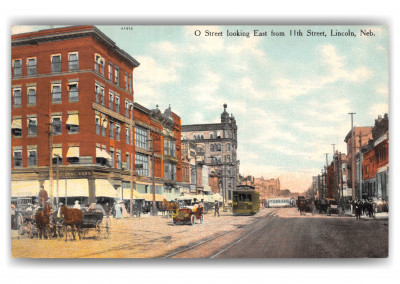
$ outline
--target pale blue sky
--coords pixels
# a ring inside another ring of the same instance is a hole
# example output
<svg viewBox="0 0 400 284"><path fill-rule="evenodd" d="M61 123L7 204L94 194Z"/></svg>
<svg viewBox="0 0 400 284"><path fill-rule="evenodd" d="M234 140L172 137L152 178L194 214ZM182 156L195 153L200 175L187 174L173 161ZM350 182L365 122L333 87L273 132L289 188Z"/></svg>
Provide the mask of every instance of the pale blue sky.
<svg viewBox="0 0 400 284"><path fill-rule="evenodd" d="M162 110L171 105L173 111L181 116L182 124L210 123L219 121L224 102L228 104L228 112L235 115L238 126L238 155L241 162L240 172L268 178L281 177L283 186L295 190L304 190L311 181L311 176L318 174L325 163L325 153L332 153L332 143L336 144L340 151L346 152L344 138L350 129L350 117L347 112L356 112L354 120L356 126L372 126L377 116L388 112L389 90L388 77L388 31L386 27L358 26L149 26L132 26L132 30L122 30L120 26L96 26L118 45L142 64L133 72L135 101L149 108L154 108L157 103ZM330 37L330 29L342 31L352 30L357 37ZM250 37L226 37L227 30L250 32ZM325 31L326 37L306 37L307 30ZM269 32L267 37L255 37L251 34L256 29ZM289 37L289 30L302 30L304 37ZM376 36L360 37L360 29L372 30ZM222 37L203 36L206 30L223 33ZM286 33L285 37L270 37L271 30ZM17 32L41 29L46 27L21 27ZM197 37L193 34L199 29L203 34Z"/></svg>

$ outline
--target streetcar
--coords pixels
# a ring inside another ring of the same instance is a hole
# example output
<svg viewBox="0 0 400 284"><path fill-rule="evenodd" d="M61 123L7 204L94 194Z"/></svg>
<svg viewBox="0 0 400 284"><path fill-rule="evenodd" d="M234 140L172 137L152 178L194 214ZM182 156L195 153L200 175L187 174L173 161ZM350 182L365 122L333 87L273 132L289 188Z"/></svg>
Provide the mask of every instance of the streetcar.
<svg viewBox="0 0 400 284"><path fill-rule="evenodd" d="M265 201L265 207L268 208L286 207L288 207L292 206L293 202L291 198L279 197L275 197L277 198L270 198Z"/></svg>
<svg viewBox="0 0 400 284"><path fill-rule="evenodd" d="M255 191L255 187L251 186L237 186L238 189L233 191L233 199L232 210L234 215L254 215L259 211L260 205L259 193Z"/></svg>

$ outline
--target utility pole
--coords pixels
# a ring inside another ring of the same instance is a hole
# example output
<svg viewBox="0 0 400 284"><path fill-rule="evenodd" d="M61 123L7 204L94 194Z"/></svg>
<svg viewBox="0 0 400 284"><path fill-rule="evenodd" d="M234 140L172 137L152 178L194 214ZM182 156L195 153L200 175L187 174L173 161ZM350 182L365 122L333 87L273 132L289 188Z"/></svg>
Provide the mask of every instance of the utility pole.
<svg viewBox="0 0 400 284"><path fill-rule="evenodd" d="M50 115L49 132L49 149L50 155L49 164L49 174L50 192L50 204L53 205L53 126L51 121L51 117ZM50 111L49 112L50 114Z"/></svg>
<svg viewBox="0 0 400 284"><path fill-rule="evenodd" d="M154 159L154 139L150 139L151 143L152 147L151 146L152 154L152 187L153 197L152 210L152 214L153 216L157 216L156 200L155 197L155 177Z"/></svg>
<svg viewBox="0 0 400 284"><path fill-rule="evenodd" d="M336 180L337 182L336 177L336 164L335 145L337 144L331 144L333 147L333 186L334 194L334 198L337 199L337 188L336 183L337 185Z"/></svg>
<svg viewBox="0 0 400 284"><path fill-rule="evenodd" d="M356 168L355 159L355 136L353 124L353 115L357 113L350 112L352 113L347 113L351 115L351 140L352 138L351 145L352 143L351 148L352 156L351 154L352 162L351 170L352 180L352 200L355 200L356 195L355 184L355 166Z"/></svg>
<svg viewBox="0 0 400 284"><path fill-rule="evenodd" d="M133 104L132 104L130 116L130 135L129 140L131 151L129 159L131 161L130 164L130 216L133 217L133 169L134 165L133 154L133 112Z"/></svg>
<svg viewBox="0 0 400 284"><path fill-rule="evenodd" d="M56 198L56 203L58 207L59 201L59 159L60 157L57 153L57 166L56 173L57 177Z"/></svg>
<svg viewBox="0 0 400 284"><path fill-rule="evenodd" d="M328 154L330 153L325 153L326 157L326 162L325 177L325 197L329 196L328 195Z"/></svg>

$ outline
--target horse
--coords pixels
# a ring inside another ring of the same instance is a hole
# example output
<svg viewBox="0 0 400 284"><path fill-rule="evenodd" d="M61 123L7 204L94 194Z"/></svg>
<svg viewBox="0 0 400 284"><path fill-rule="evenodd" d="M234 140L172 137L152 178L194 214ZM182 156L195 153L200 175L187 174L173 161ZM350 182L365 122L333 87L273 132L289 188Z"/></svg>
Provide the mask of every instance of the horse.
<svg viewBox="0 0 400 284"><path fill-rule="evenodd" d="M69 226L71 228L71 232L74 240L76 240L75 235L75 229L78 233L79 239L81 239L81 231L83 223L83 212L79 209L72 208L72 209L64 205L63 205L59 208L57 216L59 219L62 215L63 216L63 220L65 232L65 241L67 241L68 236L68 232L67 230Z"/></svg>
<svg viewBox="0 0 400 284"><path fill-rule="evenodd" d="M39 211L36 212L35 217L36 225L38 229L38 237L40 238L44 237L46 231L47 238L51 237L50 236L50 210L51 212L50 206L47 202L46 204L45 202L43 210Z"/></svg>
<svg viewBox="0 0 400 284"><path fill-rule="evenodd" d="M300 215L306 215L306 212L307 206L306 202L302 201L299 203L299 207Z"/></svg>

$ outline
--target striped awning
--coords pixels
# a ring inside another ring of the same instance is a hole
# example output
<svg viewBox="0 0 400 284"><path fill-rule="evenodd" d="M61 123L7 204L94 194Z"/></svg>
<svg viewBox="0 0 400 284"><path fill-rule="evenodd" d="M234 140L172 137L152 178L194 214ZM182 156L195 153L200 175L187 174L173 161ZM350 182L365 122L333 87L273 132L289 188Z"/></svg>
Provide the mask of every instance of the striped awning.
<svg viewBox="0 0 400 284"><path fill-rule="evenodd" d="M130 188L124 188L123 191L123 199L125 200L129 200L131 196L130 193ZM133 199L145 199L144 195L140 193L135 190L133 190Z"/></svg>
<svg viewBox="0 0 400 284"><path fill-rule="evenodd" d="M66 122L67 125L74 125L79 126L79 115L77 114L70 114L69 113L68 118Z"/></svg>
<svg viewBox="0 0 400 284"><path fill-rule="evenodd" d="M80 151L78 146L70 146L67 153L67 158L79 158L80 156Z"/></svg>
<svg viewBox="0 0 400 284"><path fill-rule="evenodd" d="M11 197L28 197L37 196L40 190L40 184L38 180L30 180L26 181L11 181Z"/></svg>
<svg viewBox="0 0 400 284"><path fill-rule="evenodd" d="M22 129L22 119L20 118L14 118L12 121L11 127L12 131L14 129Z"/></svg>
<svg viewBox="0 0 400 284"><path fill-rule="evenodd" d="M58 148L53 148L53 158L57 158L57 155L61 157L59 158L62 158L62 148L60 147L56 147Z"/></svg>
<svg viewBox="0 0 400 284"><path fill-rule="evenodd" d="M97 147L96 150L96 158L102 158L110 160L111 158L111 157L107 151L105 150L103 150Z"/></svg>

